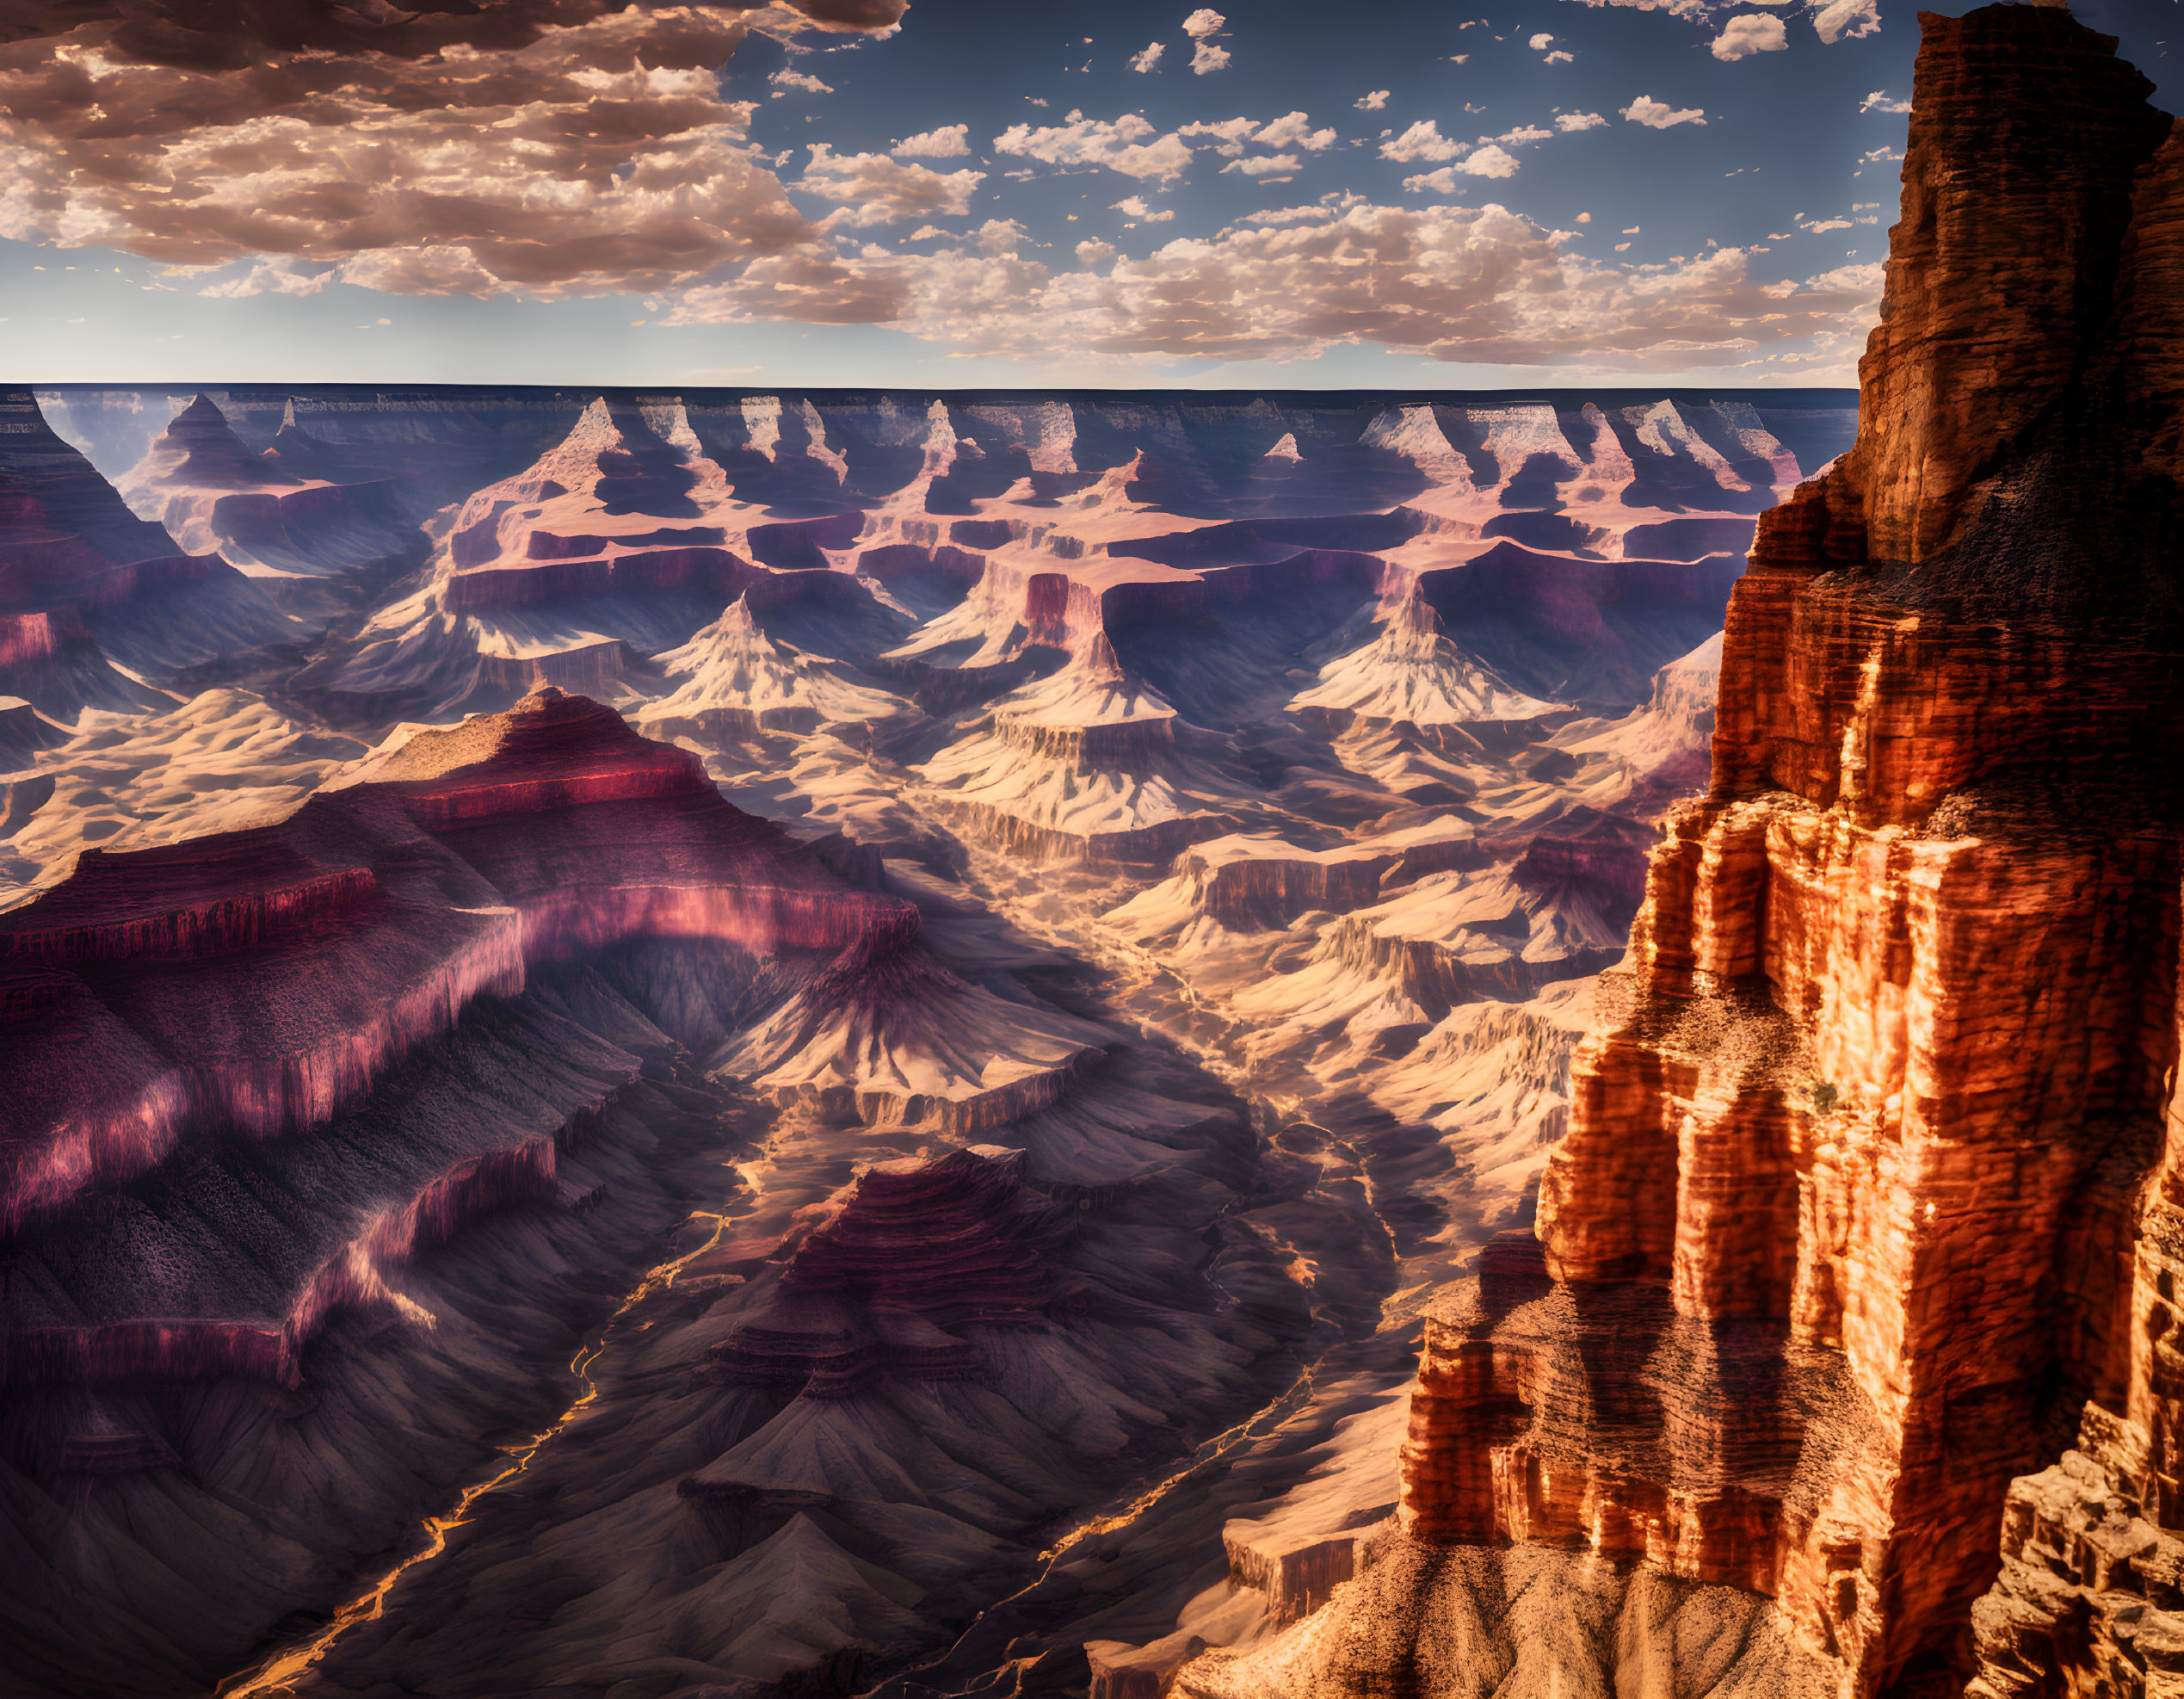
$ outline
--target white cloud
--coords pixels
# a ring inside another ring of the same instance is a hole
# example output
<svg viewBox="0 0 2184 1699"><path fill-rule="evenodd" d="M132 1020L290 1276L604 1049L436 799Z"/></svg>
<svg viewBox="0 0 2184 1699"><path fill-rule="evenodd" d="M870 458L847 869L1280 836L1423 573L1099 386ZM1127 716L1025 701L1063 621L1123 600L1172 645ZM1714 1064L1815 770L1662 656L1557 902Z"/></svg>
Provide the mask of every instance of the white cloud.
<svg viewBox="0 0 2184 1699"><path fill-rule="evenodd" d="M1237 159L1222 168L1222 174L1237 172L1249 178L1280 172L1293 172L1299 169L1300 162L1296 155L1286 153Z"/></svg>
<svg viewBox="0 0 2184 1699"><path fill-rule="evenodd" d="M333 269L311 273L296 270L290 261L258 262L244 275L213 282L196 292L202 296L223 299L241 299L269 293L296 296L316 294L336 277Z"/></svg>
<svg viewBox="0 0 2184 1699"><path fill-rule="evenodd" d="M1013 256L1018 245L1028 238L1029 232L1015 219L989 219L983 224L978 233L978 244L981 251L990 256Z"/></svg>
<svg viewBox="0 0 2184 1699"><path fill-rule="evenodd" d="M1885 114L1907 114L1912 110L1910 101L1893 99L1884 90L1875 90L1868 94L1860 104L1860 114L1877 111Z"/></svg>
<svg viewBox="0 0 2184 1699"><path fill-rule="evenodd" d="M1544 56L1543 63L1549 65L1574 63L1574 54L1558 49L1549 53Z"/></svg>
<svg viewBox="0 0 2184 1699"><path fill-rule="evenodd" d="M785 68L773 72L768 81L777 90L795 90L811 93L832 93L835 90L817 77L791 69Z"/></svg>
<svg viewBox="0 0 2184 1699"><path fill-rule="evenodd" d="M1802 226L1810 233L1823 233L1853 227L1850 220L1846 219L1836 219L1813 222Z"/></svg>
<svg viewBox="0 0 2184 1699"><path fill-rule="evenodd" d="M1212 122L1201 121L1183 125L1175 133L1180 136L1194 139L1211 138L1217 142L1213 151L1221 157L1230 158L1239 157L1243 153L1245 141L1253 136L1257 127L1256 120L1241 116L1231 120Z"/></svg>
<svg viewBox="0 0 2184 1699"><path fill-rule="evenodd" d="M1454 169L1466 175L1493 179L1504 179L1515 175L1519 168L1519 160L1500 146L1490 144L1477 150L1458 164Z"/></svg>
<svg viewBox="0 0 2184 1699"><path fill-rule="evenodd" d="M1700 108L1677 109L1641 93L1628 107L1620 109L1619 114L1626 120L1657 129L1665 129L1686 123L1705 124L1706 120Z"/></svg>
<svg viewBox="0 0 2184 1699"><path fill-rule="evenodd" d="M1878 33L1882 27L1877 0L1830 0L1814 12L1813 23L1817 34L1823 43L1831 44L1844 37L1860 38Z"/></svg>
<svg viewBox="0 0 2184 1699"><path fill-rule="evenodd" d="M825 228L866 228L913 218L966 215L971 209L971 197L986 174L969 169L945 174L880 153L834 154L827 143L813 144L811 160L796 188L841 206L823 222Z"/></svg>
<svg viewBox="0 0 2184 1699"><path fill-rule="evenodd" d="M1379 150L1380 157L1398 163L1439 162L1451 159L1464 150L1465 144L1440 135L1435 120L1427 119L1416 121L1401 135L1382 143Z"/></svg>
<svg viewBox="0 0 2184 1699"><path fill-rule="evenodd" d="M722 98L718 71L745 35L743 21L694 9L623 10L540 28L513 47L469 14L434 13L445 45L432 55L404 59L394 47L409 24L379 26L370 7L342 13L355 40L336 61L265 41L250 8L235 11L228 37L247 67L209 70L18 40L1 66L0 236L116 249L171 265L208 267L268 260L299 278L331 267L343 282L392 292L558 298L653 291L718 279L758 257L801 250L813 240L813 223L785 195L772 158L750 142L754 103ZM283 287L268 274L260 292Z"/></svg>
<svg viewBox="0 0 2184 1699"><path fill-rule="evenodd" d="M1516 174L1521 162L1500 146L1489 144L1472 152L1459 164L1441 167L1434 171L1405 178L1403 184L1407 192L1456 193L1459 186L1459 176L1502 180Z"/></svg>
<svg viewBox="0 0 2184 1699"><path fill-rule="evenodd" d="M959 123L911 135L897 143L891 151L895 156L944 158L966 157L970 151L967 139L967 124Z"/></svg>
<svg viewBox="0 0 2184 1699"><path fill-rule="evenodd" d="M1211 8L1200 8L1190 14L1181 25L1182 32L1194 40L1202 41L1220 33L1227 22L1223 15Z"/></svg>
<svg viewBox="0 0 2184 1699"><path fill-rule="evenodd" d="M1523 126L1496 137L1481 139L1482 147L1490 140L1496 142L1526 144L1551 139L1555 133L1540 127Z"/></svg>
<svg viewBox="0 0 2184 1699"><path fill-rule="evenodd" d="M1157 223L1171 221L1177 216L1173 209L1151 207L1142 196L1132 196L1112 205L1110 209L1123 213L1128 219L1143 223Z"/></svg>
<svg viewBox="0 0 2184 1699"><path fill-rule="evenodd" d="M1164 44L1153 42L1130 59L1129 64L1132 71L1141 74L1151 73L1166 51Z"/></svg>
<svg viewBox="0 0 2184 1699"><path fill-rule="evenodd" d="M1555 120L1558 128L1567 133L1575 133L1607 126L1607 118L1596 113L1573 112L1558 114Z"/></svg>
<svg viewBox="0 0 2184 1699"><path fill-rule="evenodd" d="M1077 244L1075 250L1076 256L1080 264L1089 268L1101 264L1114 257L1117 250L1113 244L1099 238L1089 238Z"/></svg>
<svg viewBox="0 0 2184 1699"><path fill-rule="evenodd" d="M1555 39L1552 34L1539 33L1531 37L1528 43L1530 49L1536 52L1543 52L1552 45Z"/></svg>
<svg viewBox="0 0 2184 1699"><path fill-rule="evenodd" d="M1879 268L1852 267L1788 287L1759 286L1741 249L1717 249L1687 262L1635 269L1593 263L1553 233L1501 206L1384 206L1357 200L1333 208L1286 209L1204 238L1174 240L1141 258L1119 256L1107 270L1054 270L1009 253L953 249L930 255L813 253L770 257L730 283L691 292L678 303L677 322L864 314L965 353L1051 361L1058 347L1126 372L1147 359L1307 359L1339 345L1380 345L1447 362L1552 367L1567 374L1691 371L1762 373L1793 364L1813 382L1849 376L1878 303Z"/></svg>
<svg viewBox="0 0 2184 1699"><path fill-rule="evenodd" d="M1111 122L1088 119L1073 109L1060 126L1033 127L1022 124L1014 125L993 140L996 152L1033 158L1052 165L1098 165L1138 179L1167 181L1181 176L1190 163L1193 150L1176 133L1158 136L1153 125L1134 114L1126 114Z"/></svg>
<svg viewBox="0 0 2184 1699"><path fill-rule="evenodd" d="M1702 22L1706 18L1709 9L1707 0L1582 0L1582 3L1598 9L1611 6L1620 9L1663 12L1679 17Z"/></svg>
<svg viewBox="0 0 2184 1699"><path fill-rule="evenodd" d="M1202 76L1225 69L1231 63L1231 55L1228 50L1209 42L1201 41L1195 49L1190 65L1194 74Z"/></svg>
<svg viewBox="0 0 2184 1699"><path fill-rule="evenodd" d="M1733 62L1763 53L1786 50L1788 44L1786 27L1780 16L1764 13L1746 13L1731 17L1710 47L1713 57L1725 62Z"/></svg>
<svg viewBox="0 0 2184 1699"><path fill-rule="evenodd" d="M1353 103L1356 109L1367 111L1378 111L1385 108L1391 91L1385 90L1379 90L1369 92Z"/></svg>
<svg viewBox="0 0 2184 1699"><path fill-rule="evenodd" d="M1252 139L1268 147L1301 146L1308 151L1317 151L1330 147L1337 139L1336 131L1331 128L1311 129L1307 114L1301 111L1292 111L1283 117L1271 121L1257 130Z"/></svg>
<svg viewBox="0 0 2184 1699"><path fill-rule="evenodd" d="M1592 214L1588 211L1582 211L1576 216L1576 222L1581 225L1589 225L1592 221Z"/></svg>

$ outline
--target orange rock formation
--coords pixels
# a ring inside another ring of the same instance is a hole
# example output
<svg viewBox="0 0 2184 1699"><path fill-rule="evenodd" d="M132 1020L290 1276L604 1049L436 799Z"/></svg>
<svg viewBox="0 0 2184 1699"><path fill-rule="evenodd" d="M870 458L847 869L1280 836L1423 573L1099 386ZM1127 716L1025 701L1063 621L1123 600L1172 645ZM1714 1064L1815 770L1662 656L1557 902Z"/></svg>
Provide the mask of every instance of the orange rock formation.
<svg viewBox="0 0 2184 1699"><path fill-rule="evenodd" d="M2177 1116L2180 658L2177 551L2184 404L2184 130L2144 102L2151 85L2063 9L1992 5L1957 20L1924 15L1901 222L1892 234L1883 317L1861 366L1860 440L1833 470L1767 516L1729 612L1711 792L1669 817L1607 1019L1578 1052L1570 1128L1542 1183L1537 1244L1498 1245L1478 1283L1428 1328L1405 1460L1405 1523L1422 1539L1583 1547L1773 1597L1798 1639L1836 1662L1845 1696L1962 1690L1988 1695L2095 1691L2085 1671L2145 1670L2163 1640L2131 1603L2177 1603L2178 1562L2132 1569L2132 1553L2184 1554L2163 1529L2184 1523L2184 1368L2172 1346L2184 1247L2184 1121ZM2013 1490L2064 1448L2085 1412L2082 1451Z"/></svg>

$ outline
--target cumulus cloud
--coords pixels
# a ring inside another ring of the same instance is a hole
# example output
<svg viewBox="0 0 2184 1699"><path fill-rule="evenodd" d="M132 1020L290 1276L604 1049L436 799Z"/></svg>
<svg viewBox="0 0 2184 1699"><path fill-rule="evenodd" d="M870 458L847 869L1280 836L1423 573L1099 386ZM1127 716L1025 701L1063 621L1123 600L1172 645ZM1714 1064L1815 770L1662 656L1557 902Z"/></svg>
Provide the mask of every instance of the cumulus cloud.
<svg viewBox="0 0 2184 1699"><path fill-rule="evenodd" d="M342 281L398 292L559 295L660 291L807 245L814 231L748 137L753 107L722 98L717 74L760 16L770 29L799 21L834 32L883 29L901 17L900 0L808 0L805 9L697 4L652 12L597 0L410 11L362 6L207 9L136 0L126 7L93 3L52 11L44 32L19 20L0 61L0 236L114 248L183 267L275 263L299 277L331 267Z"/></svg>
<svg viewBox="0 0 2184 1699"><path fill-rule="evenodd" d="M1055 272L1010 253L955 248L929 256L808 254L768 258L738 281L693 292L676 309L680 320L812 317L816 312L885 303L884 321L966 352L1046 360L1058 345L1123 366L1142 358L1297 359L1348 343L1375 343L1451 362L1552 366L1571 371L1751 370L1792 363L1806 372L1849 372L1878 304L1879 268L1852 268L1784 287L1755 281L1742 250L1721 248L1687 262L1633 270L1589 262L1552 232L1500 206L1386 207L1361 201L1268 213L1206 238L1175 239L1142 258L1116 257L1109 269Z"/></svg>
<svg viewBox="0 0 2184 1699"><path fill-rule="evenodd" d="M834 93L833 88L815 76L785 67L771 74L768 80L777 91L791 90L811 93Z"/></svg>
<svg viewBox="0 0 2184 1699"><path fill-rule="evenodd" d="M1258 143L1273 147L1299 146L1312 151L1323 151L1332 145L1337 139L1336 131L1330 127L1313 128L1305 112L1293 110L1282 117L1270 121L1257 130L1252 139Z"/></svg>
<svg viewBox="0 0 2184 1699"><path fill-rule="evenodd" d="M1113 244L1099 238L1089 238L1077 244L1075 250L1076 256L1080 264L1089 268L1099 265L1114 257L1117 250Z"/></svg>
<svg viewBox="0 0 2184 1699"><path fill-rule="evenodd" d="M1685 123L1703 125L1706 122L1702 108L1675 108L1668 103L1657 101L1641 93L1628 107L1619 109L1619 114L1626 120L1653 128L1664 130Z"/></svg>
<svg viewBox="0 0 2184 1699"><path fill-rule="evenodd" d="M1376 90L1369 92L1353 103L1356 109L1368 111L1377 111L1385 108L1391 91L1385 90Z"/></svg>
<svg viewBox="0 0 2184 1699"><path fill-rule="evenodd" d="M967 124L959 123L911 135L896 143L891 151L897 157L943 158L966 157L970 151L967 139Z"/></svg>
<svg viewBox="0 0 2184 1699"><path fill-rule="evenodd" d="M1520 161L1499 145L1489 144L1476 150L1459 163L1404 179L1404 188L1410 192L1428 191L1452 194L1459 187L1456 180L1458 176L1504 180L1516 174Z"/></svg>
<svg viewBox="0 0 2184 1699"><path fill-rule="evenodd" d="M1214 151L1219 157L1232 158L1242 155L1246 141L1253 136L1257 128L1257 120L1240 115L1227 120L1194 122L1181 126L1175 133L1179 136L1197 139L1211 139L1214 144Z"/></svg>
<svg viewBox="0 0 2184 1699"><path fill-rule="evenodd" d="M1028 238L1029 232L1015 219L988 219L981 226L978 238L978 245L981 252L990 256L1013 256L1017 246Z"/></svg>
<svg viewBox="0 0 2184 1699"><path fill-rule="evenodd" d="M867 152L836 156L827 143L811 146L810 162L796 188L841 206L823 221L824 228L865 228L915 218L966 215L970 210L971 197L986 174L966 169L945 174L884 154Z"/></svg>
<svg viewBox="0 0 2184 1699"><path fill-rule="evenodd" d="M1606 127L1607 121L1604 116L1596 113L1573 112L1558 114L1555 120L1558 128L1565 133L1575 133L1595 128Z"/></svg>
<svg viewBox="0 0 2184 1699"><path fill-rule="evenodd" d="M1141 180L1169 181L1183 175L1194 154L1190 145L1174 133L1160 136L1152 124L1135 114L1126 114L1112 121L1086 119L1080 111L1071 110L1060 126L1014 125L993 140L996 152L1034 159L1047 164L1100 166Z"/></svg>
<svg viewBox="0 0 2184 1699"><path fill-rule="evenodd" d="M1194 51L1190 65L1194 74L1203 76L1226 68L1232 57L1228 50L1208 41L1200 41Z"/></svg>
<svg viewBox="0 0 2184 1699"><path fill-rule="evenodd" d="M1123 213L1128 218L1138 222L1156 223L1173 221L1176 214L1172 208L1151 208L1142 196L1131 196L1113 205L1110 209Z"/></svg>
<svg viewBox="0 0 2184 1699"><path fill-rule="evenodd" d="M1240 173L1249 178L1279 173L1293 173L1299 169L1300 162L1296 155L1285 153L1236 159L1222 168L1223 174Z"/></svg>
<svg viewBox="0 0 2184 1699"><path fill-rule="evenodd" d="M1212 8L1200 8L1190 14L1181 24L1182 33L1194 40L1202 41L1221 33L1225 26L1226 21L1224 15Z"/></svg>
<svg viewBox="0 0 2184 1699"><path fill-rule="evenodd" d="M1711 44L1712 55L1720 61L1733 62L1764 53L1787 49L1786 28L1780 16L1764 13L1739 14L1728 19L1720 34Z"/></svg>
<svg viewBox="0 0 2184 1699"><path fill-rule="evenodd" d="M1128 60L1132 71L1141 74L1150 73L1154 71L1165 52L1164 45L1158 42L1151 42Z"/></svg>
<svg viewBox="0 0 2184 1699"><path fill-rule="evenodd" d="M1440 134L1435 119L1416 120L1400 135L1382 143L1379 150L1381 158L1399 163L1436 162L1449 160L1463 151L1466 145Z"/></svg>
<svg viewBox="0 0 2184 1699"><path fill-rule="evenodd" d="M1556 38L1551 34L1540 33L1533 35L1529 39L1528 46L1532 51L1542 52L1549 48Z"/></svg>
<svg viewBox="0 0 2184 1699"><path fill-rule="evenodd" d="M1612 6L1615 8L1661 12L1691 20L1703 22L1707 18L1709 11L1708 0L1582 0L1582 3L1598 9Z"/></svg>
<svg viewBox="0 0 2184 1699"><path fill-rule="evenodd" d="M1823 43L1832 44L1843 37L1860 38L1878 33L1882 27L1877 0L1830 0L1816 11L1812 20L1817 34Z"/></svg>
<svg viewBox="0 0 2184 1699"><path fill-rule="evenodd" d="M260 262L242 275L214 281L196 292L202 296L228 299L245 298L268 293L298 296L317 294L337 275L331 269L313 272L300 271L287 262Z"/></svg>
<svg viewBox="0 0 2184 1699"><path fill-rule="evenodd" d="M1574 54L1558 49L1549 53L1544 56L1543 63L1549 65L1574 63Z"/></svg>
<svg viewBox="0 0 2184 1699"><path fill-rule="evenodd" d="M1912 109L1910 101L1891 98L1885 90L1875 90L1868 94L1860 103L1860 109L1861 114L1878 111L1885 114L1907 114Z"/></svg>

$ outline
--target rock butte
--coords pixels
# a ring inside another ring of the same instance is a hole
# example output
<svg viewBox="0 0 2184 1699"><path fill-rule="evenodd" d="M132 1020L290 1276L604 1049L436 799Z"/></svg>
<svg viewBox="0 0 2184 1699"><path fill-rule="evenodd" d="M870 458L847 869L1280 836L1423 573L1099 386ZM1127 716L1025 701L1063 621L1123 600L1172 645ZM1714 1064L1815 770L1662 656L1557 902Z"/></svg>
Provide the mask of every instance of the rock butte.
<svg viewBox="0 0 2184 1699"><path fill-rule="evenodd" d="M1416 1668L1471 1692L1527 1656L1562 1659L1521 1583L1637 1646L1712 1643L1676 1677L1741 1692L1977 1696L2164 1692L2184 1676L2183 1382L2173 1351L2184 1242L2178 983L2184 615L2175 541L2184 511L2184 132L2144 102L2151 86L2064 9L1993 5L1953 19L1927 14L1882 320L1861 365L1861 433L1850 454L1761 519L1749 571L1731 598L1708 792L1669 811L1631 942L1573 1065L1570 1122L1543 1177L1536 1234L1504 1235L1428 1317L1403 1460L1400 1519L1329 1609L1273 1650L1187 1667L1192 1694L1359 1691L1414 1629Z"/></svg>

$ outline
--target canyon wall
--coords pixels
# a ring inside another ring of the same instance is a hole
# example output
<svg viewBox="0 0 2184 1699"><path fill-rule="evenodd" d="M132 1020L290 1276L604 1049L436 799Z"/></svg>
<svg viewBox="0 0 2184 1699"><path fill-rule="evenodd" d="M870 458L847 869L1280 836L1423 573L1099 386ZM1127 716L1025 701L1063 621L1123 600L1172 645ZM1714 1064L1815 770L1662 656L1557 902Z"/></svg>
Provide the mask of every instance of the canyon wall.
<svg viewBox="0 0 2184 1699"><path fill-rule="evenodd" d="M333 1307L379 1292L381 1270L484 1208L553 1190L558 1155L637 1080L637 1058L543 1013L492 1017L545 1023L534 1045L556 1062L515 1067L470 1016L481 1000L518 998L534 964L639 937L708 939L756 954L854 951L861 965L884 961L917 938L918 912L902 899L845 886L773 828L724 802L693 754L638 737L611 709L548 689L502 714L420 734L279 824L126 853L84 852L70 878L0 919L0 1233L38 1276L16 1282L0 1340L0 1382L238 1373L294 1379L300 1347ZM329 1205L247 1234L278 1271L250 1280L196 1254L179 1221L214 1216L221 1145L300 1134L264 1158L305 1186L354 1140L376 1146L370 1172ZM173 1208L141 1213L130 1256L111 1255L113 1189L145 1176ZM436 1044L449 1065L388 1094L381 1089Z"/></svg>
<svg viewBox="0 0 2184 1699"><path fill-rule="evenodd" d="M1832 1667L1845 1696L1957 1690L1985 1659L1980 1694L2139 1691L2087 1682L2155 1667L2119 1596L2173 1605L2176 1566L2107 1560L2098 1529L2129 1530L2134 1554L2175 1551L2178 1385L2166 1358L2172 1319L2180 847L2175 753L2184 729L2176 562L2180 230L2184 148L2113 44L2056 9L1990 5L1958 20L1928 15L1883 320L1861 366L1861 436L1841 464L1761 520L1749 571L1731 599L1710 792L1672 812L1651 863L1630 955L1574 1065L1570 1124L1541 1185L1536 1245L1506 1245L1428 1325L1404 1461L1404 1522L1419 1541L1576 1548L1772 1597L1793 1640Z"/></svg>

